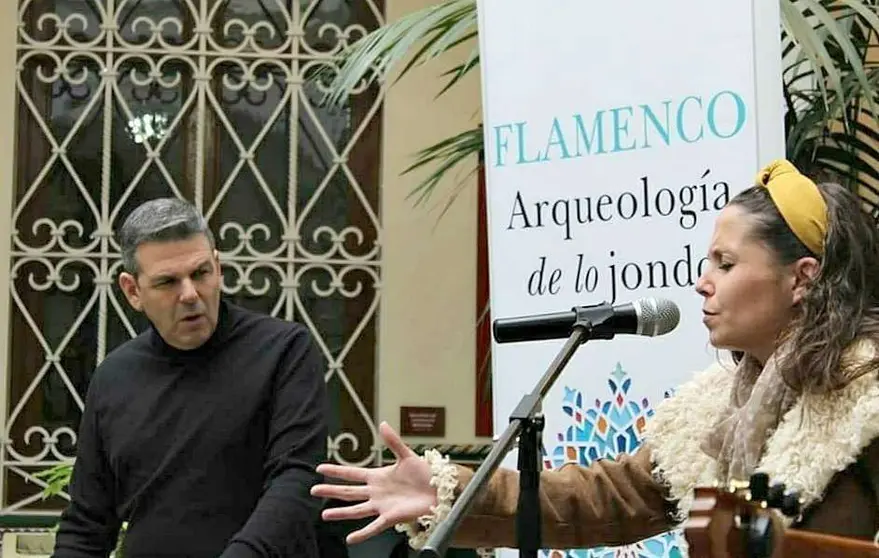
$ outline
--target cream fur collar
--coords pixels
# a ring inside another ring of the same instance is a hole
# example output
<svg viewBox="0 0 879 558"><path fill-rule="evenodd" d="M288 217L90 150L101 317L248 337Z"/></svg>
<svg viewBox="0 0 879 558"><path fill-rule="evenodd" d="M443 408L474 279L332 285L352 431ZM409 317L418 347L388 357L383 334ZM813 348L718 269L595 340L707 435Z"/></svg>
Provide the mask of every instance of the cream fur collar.
<svg viewBox="0 0 879 558"><path fill-rule="evenodd" d="M771 483L782 482L790 489L798 490L806 507L820 498L834 475L849 466L879 433L879 382L874 374L867 374L834 393L821 396L804 396L785 414L776 430L769 439L758 470L767 473ZM679 518L685 517L692 503L692 491L696 486L711 485L716 481L714 460L700 450L700 445L709 428L713 426L728 400L733 378L732 367L717 364L698 374L694 379L680 387L674 396L662 402L646 425L645 444L649 444L658 480L669 486L671 499L678 501Z"/></svg>

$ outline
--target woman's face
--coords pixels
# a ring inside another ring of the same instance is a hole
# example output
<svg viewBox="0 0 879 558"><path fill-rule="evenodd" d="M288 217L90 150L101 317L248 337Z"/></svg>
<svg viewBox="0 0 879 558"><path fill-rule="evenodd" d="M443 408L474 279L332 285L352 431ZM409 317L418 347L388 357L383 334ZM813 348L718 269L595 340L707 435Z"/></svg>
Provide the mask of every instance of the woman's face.
<svg viewBox="0 0 879 558"><path fill-rule="evenodd" d="M776 347L778 336L793 317L795 304L800 301L804 293L801 261L788 265L780 265L774 252L765 244L754 237L755 219L735 204L725 208L718 217L709 249L707 266L697 282L696 289L703 297L703 322L708 329L710 342L717 348L741 351L750 354L764 364Z"/></svg>

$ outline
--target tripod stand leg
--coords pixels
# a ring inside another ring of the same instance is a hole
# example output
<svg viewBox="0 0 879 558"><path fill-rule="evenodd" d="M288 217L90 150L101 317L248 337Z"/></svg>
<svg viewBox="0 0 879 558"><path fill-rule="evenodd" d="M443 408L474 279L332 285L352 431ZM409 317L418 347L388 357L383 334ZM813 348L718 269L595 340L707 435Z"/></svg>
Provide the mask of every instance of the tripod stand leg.
<svg viewBox="0 0 879 558"><path fill-rule="evenodd" d="M517 513L517 541L521 557L536 558L542 545L541 540L542 519L540 507L539 491L541 466L540 461L540 451L544 422L542 414L530 419L525 419L519 441L518 466L520 474L520 489Z"/></svg>

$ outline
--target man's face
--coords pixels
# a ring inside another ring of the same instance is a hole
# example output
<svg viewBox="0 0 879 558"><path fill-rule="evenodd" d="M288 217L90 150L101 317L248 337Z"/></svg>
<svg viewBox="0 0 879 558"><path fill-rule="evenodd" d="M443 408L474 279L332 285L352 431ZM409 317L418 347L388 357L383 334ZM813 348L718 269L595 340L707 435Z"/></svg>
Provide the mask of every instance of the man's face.
<svg viewBox="0 0 879 558"><path fill-rule="evenodd" d="M187 350L199 347L209 339L217 325L220 295L221 277L217 250L212 250L208 239L204 234L198 234L184 240L144 243L138 247L135 254L139 270L137 276L124 272L120 274L119 283L130 304L135 310L143 312L168 344L178 349Z"/></svg>

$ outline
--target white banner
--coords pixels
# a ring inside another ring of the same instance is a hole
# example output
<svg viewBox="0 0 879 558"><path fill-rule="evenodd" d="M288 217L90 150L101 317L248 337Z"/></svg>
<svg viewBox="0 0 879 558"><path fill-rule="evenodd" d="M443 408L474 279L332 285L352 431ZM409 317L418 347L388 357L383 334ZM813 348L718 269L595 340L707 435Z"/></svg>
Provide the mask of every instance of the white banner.
<svg viewBox="0 0 879 558"><path fill-rule="evenodd" d="M695 0L588 2L580 0L478 0L487 174L491 307L493 319L556 311L604 301L618 304L649 296L669 298L679 305L682 319L677 330L663 337L620 336L610 341L591 341L581 346L544 402L546 467L572 461L583 464L635 450L640 441L640 429L654 407L670 390L716 358L701 321L701 300L694 288L718 212L735 193L751 184L760 166L784 154L781 86L780 29L777 0L714 2ZM492 345L495 433L506 428L511 410L543 374L564 343L560 341ZM632 556L680 556L674 534L642 542ZM552 552L551 556L614 556L623 549L594 549L590 551ZM503 464L515 468L515 450Z"/></svg>

